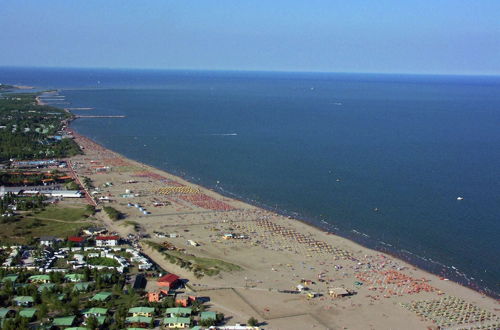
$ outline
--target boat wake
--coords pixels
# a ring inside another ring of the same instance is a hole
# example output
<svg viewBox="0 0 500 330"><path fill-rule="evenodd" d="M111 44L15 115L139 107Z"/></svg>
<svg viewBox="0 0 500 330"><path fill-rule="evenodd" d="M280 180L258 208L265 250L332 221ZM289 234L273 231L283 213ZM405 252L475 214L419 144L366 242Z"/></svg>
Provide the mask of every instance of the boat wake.
<svg viewBox="0 0 500 330"><path fill-rule="evenodd" d="M235 133L214 133L209 135L213 136L236 136L239 134Z"/></svg>

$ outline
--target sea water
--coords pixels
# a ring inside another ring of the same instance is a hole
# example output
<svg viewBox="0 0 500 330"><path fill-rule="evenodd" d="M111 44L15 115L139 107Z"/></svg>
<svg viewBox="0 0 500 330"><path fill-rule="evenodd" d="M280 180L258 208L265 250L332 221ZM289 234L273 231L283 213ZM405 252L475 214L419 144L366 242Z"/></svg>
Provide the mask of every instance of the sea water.
<svg viewBox="0 0 500 330"><path fill-rule="evenodd" d="M223 72L0 68L0 81L49 88L60 88L68 107L93 107L95 110L74 113L89 115L123 115L127 118L78 119L72 125L77 131L126 156L175 173L195 182L231 195L305 220L332 232L348 237L368 246L392 253L428 270L498 296L500 273L500 175L500 77L391 75Z"/></svg>

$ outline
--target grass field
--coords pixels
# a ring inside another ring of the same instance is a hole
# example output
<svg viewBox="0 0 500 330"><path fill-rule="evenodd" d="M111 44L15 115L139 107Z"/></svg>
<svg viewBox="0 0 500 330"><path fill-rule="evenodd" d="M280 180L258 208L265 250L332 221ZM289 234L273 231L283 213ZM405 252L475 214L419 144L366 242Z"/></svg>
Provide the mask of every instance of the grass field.
<svg viewBox="0 0 500 330"><path fill-rule="evenodd" d="M55 221L41 219L31 216L22 218L14 219L12 221L1 223L2 229L0 232L0 242L5 243L29 244L41 236L48 235L63 238L78 234L82 228L90 226L90 223L73 222L63 223Z"/></svg>
<svg viewBox="0 0 500 330"><path fill-rule="evenodd" d="M62 221L82 221L88 218L92 214L83 207L66 207L54 206L52 205L47 207L43 210L38 212L34 212L35 216L40 218L61 220Z"/></svg>

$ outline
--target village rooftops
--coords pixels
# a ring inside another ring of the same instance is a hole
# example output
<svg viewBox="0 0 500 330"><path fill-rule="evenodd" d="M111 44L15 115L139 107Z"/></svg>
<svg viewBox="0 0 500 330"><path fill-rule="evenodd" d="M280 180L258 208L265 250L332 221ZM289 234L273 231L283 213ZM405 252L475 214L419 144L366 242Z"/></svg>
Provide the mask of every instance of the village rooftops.
<svg viewBox="0 0 500 330"><path fill-rule="evenodd" d="M16 282L16 281L18 277L18 275L10 274L5 276L4 276L1 281L3 283L8 282L6 281Z"/></svg>
<svg viewBox="0 0 500 330"><path fill-rule="evenodd" d="M189 317L168 317L163 319L163 324L168 325L174 325L172 326L181 325L189 325L191 321Z"/></svg>
<svg viewBox="0 0 500 330"><path fill-rule="evenodd" d="M70 281L71 282L78 282L82 281L85 277L85 276L86 275L77 273L75 274L66 274L64 277L65 279Z"/></svg>
<svg viewBox="0 0 500 330"><path fill-rule="evenodd" d="M134 307L129 309L128 312L134 315L149 315L155 312L153 307L144 307L140 306L142 307Z"/></svg>
<svg viewBox="0 0 500 330"><path fill-rule="evenodd" d="M108 311L108 309L104 308L94 307L82 311L82 314L87 316L90 315L106 315Z"/></svg>
<svg viewBox="0 0 500 330"><path fill-rule="evenodd" d="M200 315L200 319L203 320L207 320L211 319L216 320L216 313L214 312L209 311L205 312L202 312Z"/></svg>
<svg viewBox="0 0 500 330"><path fill-rule="evenodd" d="M111 297L112 293L110 292L98 292L100 293L96 293L91 299L93 301L105 301Z"/></svg>
<svg viewBox="0 0 500 330"><path fill-rule="evenodd" d="M61 327L62 326L69 326L73 325L74 319L75 321L75 316L64 316L66 317L62 317L54 318L52 325Z"/></svg>
<svg viewBox="0 0 500 330"><path fill-rule="evenodd" d="M97 235L96 240L106 241L107 240L119 240L120 238L119 236L115 235L112 235L108 236L98 236Z"/></svg>
<svg viewBox="0 0 500 330"><path fill-rule="evenodd" d="M10 312L14 312L14 310L9 308L0 308L0 319L5 319Z"/></svg>
<svg viewBox="0 0 500 330"><path fill-rule="evenodd" d="M50 282L50 276L45 274L40 274L42 275L33 275L28 278L29 281L32 282L39 282L46 283Z"/></svg>
<svg viewBox="0 0 500 330"><path fill-rule="evenodd" d="M126 323L144 323L148 324L151 323L152 319L152 317L138 316L132 316L126 318Z"/></svg>
<svg viewBox="0 0 500 330"><path fill-rule="evenodd" d="M68 241L76 243L82 243L86 240L85 239L84 237L73 236L70 236L69 238L68 236Z"/></svg>
<svg viewBox="0 0 500 330"><path fill-rule="evenodd" d="M171 308L167 308L166 312L168 316L169 315L174 316L178 316L191 315L192 311L192 309L191 308L179 307L175 307Z"/></svg>
<svg viewBox="0 0 500 330"><path fill-rule="evenodd" d="M19 313L20 316L23 317L30 319L34 316L37 311L37 309L33 308L23 308Z"/></svg>

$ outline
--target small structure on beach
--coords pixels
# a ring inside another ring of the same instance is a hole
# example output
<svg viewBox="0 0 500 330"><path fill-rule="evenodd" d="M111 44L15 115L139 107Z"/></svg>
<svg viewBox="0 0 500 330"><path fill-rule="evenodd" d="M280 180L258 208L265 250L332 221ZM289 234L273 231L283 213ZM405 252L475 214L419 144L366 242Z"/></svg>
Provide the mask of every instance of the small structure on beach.
<svg viewBox="0 0 500 330"><path fill-rule="evenodd" d="M334 298L338 298L342 297L347 296L350 294L346 289L339 287L335 288L330 288L328 291L329 295Z"/></svg>

